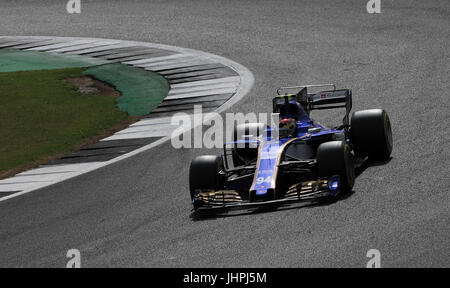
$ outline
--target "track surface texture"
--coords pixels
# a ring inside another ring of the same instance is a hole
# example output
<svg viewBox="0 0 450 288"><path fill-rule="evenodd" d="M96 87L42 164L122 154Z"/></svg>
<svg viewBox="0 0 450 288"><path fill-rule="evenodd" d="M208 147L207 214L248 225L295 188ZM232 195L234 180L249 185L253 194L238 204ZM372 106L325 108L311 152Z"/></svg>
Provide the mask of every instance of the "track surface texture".
<svg viewBox="0 0 450 288"><path fill-rule="evenodd" d="M63 1L2 1L0 12L0 35L42 35L96 37L154 42L202 50L229 58L249 68L255 75L255 85L249 95L227 112L271 112L271 99L277 86L334 82L339 87L353 89L354 110L384 107L391 117L395 143L392 159L388 162L366 166L358 177L352 194L332 204L198 220L191 219L188 187L188 167L192 158L201 154L217 154L217 150L187 149L175 150L168 143L133 157L76 178L0 203L0 266L44 266L65 267L67 250L73 248L81 250L81 266L208 267L365 267L368 260L365 253L372 248L380 250L382 267L450 266L449 143L449 88L450 1L382 1L382 14L367 14L365 1L121 1L83 0L81 15L67 15Z"/></svg>

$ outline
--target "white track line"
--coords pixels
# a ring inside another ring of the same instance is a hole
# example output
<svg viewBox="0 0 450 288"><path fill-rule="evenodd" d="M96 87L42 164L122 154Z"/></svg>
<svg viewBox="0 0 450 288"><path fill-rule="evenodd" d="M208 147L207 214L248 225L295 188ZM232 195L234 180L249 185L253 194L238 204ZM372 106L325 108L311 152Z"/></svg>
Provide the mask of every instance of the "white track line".
<svg viewBox="0 0 450 288"><path fill-rule="evenodd" d="M38 45L40 46L49 45L53 44L60 43L52 39L49 39L45 41L38 41L31 43L24 44L12 47L15 49L17 49L30 48L30 44L32 46L40 44Z"/></svg>
<svg viewBox="0 0 450 288"><path fill-rule="evenodd" d="M162 126L154 125L146 125L144 126L135 126L127 128L116 133L113 135L121 135L135 133L144 133L146 132L151 133L155 132L160 133L166 131L166 132L165 136L171 133L167 133L168 130L169 131L174 130L179 127L175 126L169 125ZM151 136L146 136L149 137Z"/></svg>
<svg viewBox="0 0 450 288"><path fill-rule="evenodd" d="M144 67L145 70L154 71L166 70L180 68L190 66L199 65L210 64L212 63L208 60L194 60L190 61L185 61L178 63L167 64L161 65L156 66Z"/></svg>
<svg viewBox="0 0 450 288"><path fill-rule="evenodd" d="M79 40L75 41L72 41L64 43L59 43L51 45L47 45L40 47L35 47L27 49L24 50L33 51L40 51L51 52L54 50L61 49L59 48L66 47L70 47L78 45L92 43L97 42L93 40Z"/></svg>
<svg viewBox="0 0 450 288"><path fill-rule="evenodd" d="M186 87L206 86L224 83L237 83L237 85L240 81L240 77L238 76L232 76L230 77L214 79L189 82L181 83L177 84L173 84L171 85L171 89Z"/></svg>
<svg viewBox="0 0 450 288"><path fill-rule="evenodd" d="M132 46L129 44L121 43L116 41L116 42L109 45L98 47L82 49L83 50L76 50L65 53L68 54L75 54L79 55L85 53L93 53L122 48L126 48Z"/></svg>
<svg viewBox="0 0 450 288"><path fill-rule="evenodd" d="M5 179L8 181L0 182L0 188L1 190L3 185L13 184L17 184L39 182L50 182L55 180L61 176L61 174L57 173L54 173L50 174L42 174L32 175L16 176L11 178ZM67 172L70 173L74 173L72 172Z"/></svg>
<svg viewBox="0 0 450 288"><path fill-rule="evenodd" d="M157 118L153 118L145 119L145 118L129 126L140 125L151 125L162 124L166 124L171 122L171 117L161 117Z"/></svg>
<svg viewBox="0 0 450 288"><path fill-rule="evenodd" d="M206 86L197 86L189 87L173 88L171 89L172 95L184 93L200 92L201 91L217 89L232 88L236 88L240 84L238 83L229 82L227 83L217 84Z"/></svg>
<svg viewBox="0 0 450 288"><path fill-rule="evenodd" d="M135 66L148 64L153 63L157 63L163 61L180 58L192 57L192 55L184 54L178 53L180 54L177 54L166 56L157 57L149 59L145 59L130 61L123 62L122 64L135 65Z"/></svg>
<svg viewBox="0 0 450 288"><path fill-rule="evenodd" d="M103 140L106 140L104 141L118 140L133 139L137 139L151 137L167 137L169 131L165 130L160 130L158 131L153 131L139 132L123 134L115 134Z"/></svg>
<svg viewBox="0 0 450 288"><path fill-rule="evenodd" d="M205 59L185 55L184 57L180 57L176 59L172 59L159 61L150 63L137 64L134 64L134 66L144 68L157 68L183 63L191 63L195 64L197 62L205 61Z"/></svg>
<svg viewBox="0 0 450 288"><path fill-rule="evenodd" d="M30 170L17 174L17 176L34 175L38 175L52 173L61 173L78 172L83 170L92 165L95 162L92 162L88 163L84 163L66 164L54 165L42 166L39 168L34 169Z"/></svg>
<svg viewBox="0 0 450 288"><path fill-rule="evenodd" d="M212 95L224 94L235 93L237 89L237 87L233 87L229 88L213 89L209 90L190 93L169 93L169 94L165 99L165 100L169 100L182 99L198 97Z"/></svg>
<svg viewBox="0 0 450 288"><path fill-rule="evenodd" d="M85 49L100 47L108 45L112 44L110 43L112 42L102 41L98 41L96 42L95 42L84 44L77 45L61 48L54 50L50 51L53 52L64 53L74 51Z"/></svg>
<svg viewBox="0 0 450 288"><path fill-rule="evenodd" d="M17 42L19 41L14 41L16 42L6 42L0 43L0 48L7 47L13 45L13 46L17 45L24 44L23 41Z"/></svg>

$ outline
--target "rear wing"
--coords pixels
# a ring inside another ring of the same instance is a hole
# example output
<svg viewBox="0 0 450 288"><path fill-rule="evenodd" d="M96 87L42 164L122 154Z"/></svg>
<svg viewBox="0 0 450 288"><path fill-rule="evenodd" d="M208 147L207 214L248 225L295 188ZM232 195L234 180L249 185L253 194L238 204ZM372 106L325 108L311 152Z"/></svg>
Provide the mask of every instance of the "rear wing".
<svg viewBox="0 0 450 288"><path fill-rule="evenodd" d="M350 89L341 89L337 90L335 84L321 84L319 85L305 85L285 87L281 87L277 89L277 94L282 97L288 95L295 96L298 102L305 108L308 113L312 110L316 110L340 108L346 108L346 113L343 119L343 125L349 125L349 116L352 106L352 93ZM294 94L288 94L287 91L299 91ZM315 91L309 94L308 90ZM325 90L321 90L324 88L329 88Z"/></svg>

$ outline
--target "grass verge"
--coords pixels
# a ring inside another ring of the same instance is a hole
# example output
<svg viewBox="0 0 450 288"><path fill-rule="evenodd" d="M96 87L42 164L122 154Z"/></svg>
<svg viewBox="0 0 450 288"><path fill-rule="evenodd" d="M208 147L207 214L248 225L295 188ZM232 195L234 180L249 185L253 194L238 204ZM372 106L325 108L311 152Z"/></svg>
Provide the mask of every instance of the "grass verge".
<svg viewBox="0 0 450 288"><path fill-rule="evenodd" d="M132 117L117 108L116 101L117 96L112 93L79 93L78 89L63 79L83 77L83 68L70 68L68 69L31 71L0 73L0 179L59 157L99 138L99 135L107 136L135 121Z"/></svg>

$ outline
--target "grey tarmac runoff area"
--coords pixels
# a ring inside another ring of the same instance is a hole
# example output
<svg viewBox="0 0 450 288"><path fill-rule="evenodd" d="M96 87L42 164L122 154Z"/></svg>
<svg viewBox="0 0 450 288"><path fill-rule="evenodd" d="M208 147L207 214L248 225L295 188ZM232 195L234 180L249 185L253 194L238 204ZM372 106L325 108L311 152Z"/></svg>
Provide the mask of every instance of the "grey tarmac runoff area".
<svg viewBox="0 0 450 288"><path fill-rule="evenodd" d="M449 91L450 1L382 1L381 14L367 14L365 1L118 1L82 0L82 14L67 15L64 1L2 1L0 5L0 35L62 36L116 39L160 43L204 51L225 57L244 65L254 74L255 84L250 93L226 112L271 112L271 100L277 86L331 82L340 87L353 89L353 110L384 107L390 115L395 140L392 159L387 163L362 167L352 194L330 205L285 209L278 211L210 218L196 221L190 217L190 202L188 188L188 169L191 159L200 154L217 154L218 150L196 149L175 149L168 143L92 172L0 203L0 267L65 267L67 249L80 249L82 267L365 267L368 260L366 253L370 248L381 251L381 267L450 267L449 128ZM338 115L321 113L318 119L331 120Z"/></svg>

